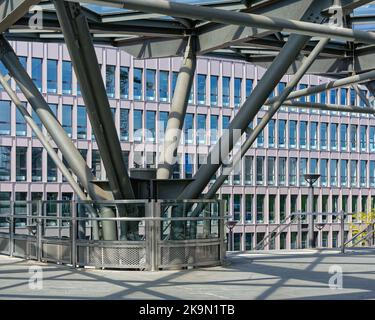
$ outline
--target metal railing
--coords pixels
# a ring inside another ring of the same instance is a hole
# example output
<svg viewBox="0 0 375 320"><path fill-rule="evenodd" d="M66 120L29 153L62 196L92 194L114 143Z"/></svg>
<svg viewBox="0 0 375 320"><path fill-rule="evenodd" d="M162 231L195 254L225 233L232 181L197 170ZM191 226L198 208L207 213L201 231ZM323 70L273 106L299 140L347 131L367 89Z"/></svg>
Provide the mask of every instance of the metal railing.
<svg viewBox="0 0 375 320"><path fill-rule="evenodd" d="M217 265L221 264L225 256L224 207L221 200L197 200L171 201L126 200L122 201L18 201L0 202L0 253L27 259L65 264L75 267L116 268L125 269L152 270ZM130 207L136 206L140 216L125 217L119 215ZM191 211L203 202L206 209L198 216L190 217ZM114 216L100 216L103 207L112 209ZM106 227L117 238L109 240L103 239ZM132 238L127 237L126 232L132 228ZM195 232L191 234L191 225L196 225ZM180 211L181 207L185 207L187 211ZM98 231L99 239L95 235L95 230ZM166 233L175 234L167 237ZM92 207L97 214L93 215Z"/></svg>

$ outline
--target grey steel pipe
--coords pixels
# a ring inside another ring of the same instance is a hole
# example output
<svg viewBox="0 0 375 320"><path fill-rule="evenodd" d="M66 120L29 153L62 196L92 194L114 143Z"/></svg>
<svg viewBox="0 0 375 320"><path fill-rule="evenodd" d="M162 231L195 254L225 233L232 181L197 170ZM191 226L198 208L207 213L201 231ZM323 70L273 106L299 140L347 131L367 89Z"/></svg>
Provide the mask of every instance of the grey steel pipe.
<svg viewBox="0 0 375 320"><path fill-rule="evenodd" d="M0 83L3 87L25 120L25 121L35 133L36 136L46 150L48 154L66 179L74 191L81 200L89 200L78 184L73 177L68 169L64 164L52 147L48 140L44 135L42 131L33 119L27 110L23 105L17 95L12 89L9 84L5 79L4 75L0 74ZM93 236L94 240L99 240L99 233L97 221L93 221ZM97 215L95 210L91 206L87 206L88 209L91 216L96 217Z"/></svg>
<svg viewBox="0 0 375 320"><path fill-rule="evenodd" d="M103 82L90 32L88 26L86 18L81 11L80 5L58 0L60 1L53 1L61 28L64 35L64 39L70 54L75 71L81 87L82 94L95 135L100 152L106 171L111 189L114 195L115 199L134 199L134 194L126 168L122 157L121 148L116 129L114 123L105 87Z"/></svg>
<svg viewBox="0 0 375 320"><path fill-rule="evenodd" d="M81 2L94 3L105 6L111 6L144 12L164 14L168 16L186 18L213 22L225 24L261 28L277 31L281 31L304 35L333 38L348 41L356 41L371 44L375 44L375 34L372 32L367 32L340 27L323 25L301 21L280 18L242 12L236 12L213 8L180 3L162 0L111 0L107 1L99 0L72 0L75 2Z"/></svg>
<svg viewBox="0 0 375 320"><path fill-rule="evenodd" d="M369 108L374 110L374 113L375 111L369 100L367 98L365 94L359 89L357 84L352 84L351 86L355 91L360 98L366 105Z"/></svg>
<svg viewBox="0 0 375 320"><path fill-rule="evenodd" d="M194 77L194 73L196 68L195 39L190 35L185 51L185 55L177 78L176 85L172 101L171 108L166 128L163 152L161 155L161 160L158 166L157 173L157 179L167 179L171 178L173 165L175 161L175 155L179 144L189 98Z"/></svg>
<svg viewBox="0 0 375 320"><path fill-rule="evenodd" d="M19 87L32 107L38 115L41 121L56 144L62 153L67 162L74 173L78 178L81 184L89 194L92 199L99 200L112 200L108 192L93 184L90 180L96 180L87 164L52 112L48 105L30 77L19 61L14 51L6 39L1 34L0 39L0 59L8 70L11 76L17 83Z"/></svg>
<svg viewBox="0 0 375 320"><path fill-rule="evenodd" d="M367 107L363 107L347 105L326 104L322 103L312 103L308 102L292 101L287 101L283 103L284 106L301 108L314 109L330 111L349 112L355 113L370 114L375 114L375 110L371 108Z"/></svg>
<svg viewBox="0 0 375 320"><path fill-rule="evenodd" d="M310 214L308 216L308 238L309 248L313 248L315 247L314 226L314 222L313 207L314 195L314 191L313 182L310 181L308 191L308 205L307 203L308 208L307 209Z"/></svg>
<svg viewBox="0 0 375 320"><path fill-rule="evenodd" d="M305 96L322 92L331 89L345 86L357 83L369 81L375 79L375 70L355 75L340 79L314 86L304 89L291 92L289 96L285 99L290 100ZM276 96L268 100L264 103L267 105L274 103L279 98Z"/></svg>
<svg viewBox="0 0 375 320"><path fill-rule="evenodd" d="M284 101L301 79L326 45L329 41L329 39L321 39L318 43L308 56L304 59L300 67L292 78L276 101L271 105L269 109L266 113L261 120L251 132L249 136L243 144L240 151L236 154L230 167L222 168L227 171L220 175L215 181L208 191L204 196L204 198L210 198L214 197L216 193L228 177L233 168L238 164L257 138L261 131L265 128L269 121L280 108Z"/></svg>
<svg viewBox="0 0 375 320"><path fill-rule="evenodd" d="M264 104L270 93L275 87L285 73L287 69L294 61L301 50L310 38L309 36L295 35L291 35L288 41L281 50L279 54L260 80L250 96L248 97L231 122L228 129L221 137L207 157L207 164L202 164L200 168L195 175L194 180L183 191L178 198L181 199L195 199L201 194L211 178L222 164L224 159L226 158L233 148L235 142L233 136L236 130L242 133L247 129L248 125L255 117L258 112Z"/></svg>

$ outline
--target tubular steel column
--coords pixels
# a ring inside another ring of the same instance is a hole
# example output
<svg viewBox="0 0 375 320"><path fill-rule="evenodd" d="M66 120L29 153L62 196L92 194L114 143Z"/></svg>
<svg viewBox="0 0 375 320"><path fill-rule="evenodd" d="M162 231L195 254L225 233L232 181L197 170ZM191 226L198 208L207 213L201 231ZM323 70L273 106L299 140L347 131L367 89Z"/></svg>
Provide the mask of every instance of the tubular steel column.
<svg viewBox="0 0 375 320"><path fill-rule="evenodd" d="M22 104L16 93L12 90L10 86L1 73L0 74L0 82L3 87L25 120L25 121L35 133L36 136L39 140L56 166L62 173L67 180L73 190L78 196L82 200L89 200L78 184L73 177L68 169L64 164L52 147L48 140L44 135L42 131L35 122L27 110ZM99 236L98 227L97 223L93 223L93 235L94 239L99 240ZM94 208L88 205L87 207L92 217L96 217L97 216Z"/></svg>
<svg viewBox="0 0 375 320"><path fill-rule="evenodd" d="M95 135L102 160L107 174L110 187L115 199L119 200L128 199L134 199L135 197L124 161L123 160L121 148L109 103L91 36L86 17L82 12L79 4L62 1L53 1L61 28L63 32L65 41L80 85L82 94ZM137 234L139 224L130 222L129 223L121 222L121 238L134 238ZM137 211L135 206L128 206L118 205L119 216L137 216ZM107 221L108 228L103 229L110 239L116 239L116 223L112 221ZM115 217L114 211L105 209L105 217Z"/></svg>
<svg viewBox="0 0 375 320"><path fill-rule="evenodd" d="M294 61L302 49L310 38L309 36L291 35L288 41L281 50L279 54L260 80L250 96L247 99L231 122L228 130L222 136L207 157L207 164L202 164L200 168L194 177L195 180L188 185L178 197L180 199L192 199L196 198L201 194L211 178L222 164L225 159L233 148L235 142L233 136L236 130L244 133L250 122L252 121L267 99L270 93L278 83L289 67Z"/></svg>
<svg viewBox="0 0 375 320"><path fill-rule="evenodd" d="M308 199L307 210L309 214L308 215L308 246L309 248L313 248L315 247L314 234L314 219L313 210L314 192L313 183L309 182L308 195Z"/></svg>
<svg viewBox="0 0 375 320"><path fill-rule="evenodd" d="M43 124L63 155L72 170L79 180L82 185L93 199L111 199L108 193L91 182L95 178L82 156L73 143L52 112L48 105L30 77L19 61L14 51L6 39L1 34L0 39L0 59L8 70L10 74L14 79L30 104L37 114Z"/></svg>
<svg viewBox="0 0 375 320"><path fill-rule="evenodd" d="M261 131L265 128L269 121L274 115L278 110L284 101L298 83L303 76L329 41L329 39L322 39L311 52L308 57L303 60L302 64L295 74L291 80L287 85L276 101L271 105L269 109L255 128L251 132L249 136L242 146L240 151L236 155L231 166L224 169L226 172L222 174L217 178L215 182L204 196L204 198L210 198L214 197L216 193L228 177L233 168L236 166L252 145Z"/></svg>
<svg viewBox="0 0 375 320"><path fill-rule="evenodd" d="M113 194L116 199L134 199L134 193L131 186L130 181L122 156L121 148L112 115L101 73L86 18L82 13L80 5L63 1L53 1L66 44L80 85L82 94L95 135Z"/></svg>
<svg viewBox="0 0 375 320"><path fill-rule="evenodd" d="M166 129L163 152L161 155L161 160L159 163L157 173L157 179L167 179L171 178L173 165L175 161L175 157L180 140L181 132L183 126L190 93L194 77L194 73L196 68L195 39L190 35L185 51L185 55L177 78L175 90L173 96L171 107Z"/></svg>

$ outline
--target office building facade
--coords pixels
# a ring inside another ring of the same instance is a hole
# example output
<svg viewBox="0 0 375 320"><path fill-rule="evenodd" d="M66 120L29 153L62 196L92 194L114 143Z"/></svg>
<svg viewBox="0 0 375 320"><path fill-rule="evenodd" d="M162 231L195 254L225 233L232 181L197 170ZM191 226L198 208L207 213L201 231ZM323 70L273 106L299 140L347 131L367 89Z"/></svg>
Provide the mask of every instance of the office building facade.
<svg viewBox="0 0 375 320"><path fill-rule="evenodd" d="M282 107L259 136L254 144L220 190L219 196L226 200L228 213L238 222L234 229L234 250L252 250L260 240L293 212L307 211L307 185L302 174L315 172L320 174L314 197L314 212L368 212L375 207L375 120L373 116L287 107ZM158 148L161 144L179 68L181 64L181 58L137 60L119 49L97 46L96 51L122 148L124 161L128 167L157 167ZM246 62L212 57L200 57L197 62L197 68L184 126L182 142L178 150L179 164L174 167L173 178L192 178L211 148L264 73L264 69ZM73 198L72 190L31 131L6 93L1 89L0 96L0 200L68 200ZM67 49L64 44L12 42L18 56L65 130L72 139L98 179L104 180L106 175ZM365 105L352 88L341 88L299 99L306 101L348 105ZM329 215L321 215L315 220L323 226L317 233L317 245L323 247L337 247L340 243L339 218ZM297 226L292 226L283 231L267 248L293 249L297 246ZM326 78L307 74L300 82L299 89L330 81ZM12 79L11 85L41 127L40 121ZM289 76L284 76L272 95L278 95L288 81ZM251 126L254 127L264 114L265 106ZM301 240L306 245L306 231ZM1 66L2 74L7 71Z"/></svg>

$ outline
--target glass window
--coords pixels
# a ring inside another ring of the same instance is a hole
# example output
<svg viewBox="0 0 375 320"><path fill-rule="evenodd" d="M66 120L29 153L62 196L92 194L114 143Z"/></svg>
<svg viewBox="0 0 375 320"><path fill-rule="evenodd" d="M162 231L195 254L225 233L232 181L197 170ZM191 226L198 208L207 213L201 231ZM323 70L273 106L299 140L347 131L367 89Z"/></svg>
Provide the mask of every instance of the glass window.
<svg viewBox="0 0 375 320"><path fill-rule="evenodd" d="M133 129L134 141L137 142L142 142L143 140L143 118L142 120L143 115L143 111L141 110L134 110L133 115L134 119L133 120Z"/></svg>
<svg viewBox="0 0 375 320"><path fill-rule="evenodd" d="M217 142L219 132L218 131L218 115L211 115L210 118L210 138L211 144L213 144Z"/></svg>
<svg viewBox="0 0 375 320"><path fill-rule="evenodd" d="M263 146L264 144L264 135L263 130L264 132L263 128L259 134L258 133L257 141L257 145L259 146ZM258 125L261 120L261 118L259 118L257 119L257 123Z"/></svg>
<svg viewBox="0 0 375 320"><path fill-rule="evenodd" d="M345 88L341 88L340 91L340 104L343 105L347 105L347 94L348 90Z"/></svg>
<svg viewBox="0 0 375 320"><path fill-rule="evenodd" d="M348 160L342 159L341 161L340 170L340 174L341 186L347 186L348 178L347 180L348 175L347 168L348 164Z"/></svg>
<svg viewBox="0 0 375 320"><path fill-rule="evenodd" d="M62 107L62 126L65 130L68 136L71 137L72 135L72 106L70 105L65 105L65 103Z"/></svg>
<svg viewBox="0 0 375 320"><path fill-rule="evenodd" d="M129 95L129 67L121 66L120 69L120 97L124 99L128 99Z"/></svg>
<svg viewBox="0 0 375 320"><path fill-rule="evenodd" d="M146 71L146 96L148 101L154 101L156 98L156 70L148 69Z"/></svg>
<svg viewBox="0 0 375 320"><path fill-rule="evenodd" d="M246 79L246 97L249 97L250 96L253 89L253 80L251 79Z"/></svg>
<svg viewBox="0 0 375 320"><path fill-rule="evenodd" d="M0 181L8 181L10 180L11 172L11 147L5 146L0 146Z"/></svg>
<svg viewBox="0 0 375 320"><path fill-rule="evenodd" d="M198 74L197 81L198 92L197 95L197 103L201 105L205 105L206 103L206 75L202 74Z"/></svg>
<svg viewBox="0 0 375 320"><path fill-rule="evenodd" d="M202 114L198 114L197 117L197 124L198 128L197 133L197 143L200 144L206 144L206 115Z"/></svg>
<svg viewBox="0 0 375 320"><path fill-rule="evenodd" d="M123 141L128 141L129 139L129 111L128 109L120 108L120 140Z"/></svg>
<svg viewBox="0 0 375 320"><path fill-rule="evenodd" d="M217 106L218 102L218 76L211 75L210 78L210 98L211 106Z"/></svg>
<svg viewBox="0 0 375 320"><path fill-rule="evenodd" d="M253 157L251 156L245 156L245 184L250 185L253 183Z"/></svg>
<svg viewBox="0 0 375 320"><path fill-rule="evenodd" d="M334 123L331 123L330 126L330 144L331 150L337 150L338 144L338 133L337 135L338 124Z"/></svg>
<svg viewBox="0 0 375 320"><path fill-rule="evenodd" d="M356 105L356 93L354 89L350 89L350 105Z"/></svg>
<svg viewBox="0 0 375 320"><path fill-rule="evenodd" d="M192 178L193 174L193 158L194 156L195 155L186 153L185 156L185 178Z"/></svg>
<svg viewBox="0 0 375 320"><path fill-rule="evenodd" d="M264 201L265 195L258 195L260 194L256 195L256 205L257 213L256 211L257 217L257 223L263 223L264 219Z"/></svg>
<svg viewBox="0 0 375 320"><path fill-rule="evenodd" d="M290 158L289 159L289 185L293 186L297 185L297 158L292 157Z"/></svg>
<svg viewBox="0 0 375 320"><path fill-rule="evenodd" d="M27 147L16 147L16 181L26 181L27 177Z"/></svg>
<svg viewBox="0 0 375 320"><path fill-rule="evenodd" d="M242 79L240 78L234 78L234 106L236 107L240 107L241 103L241 99L242 99L241 95L242 83Z"/></svg>
<svg viewBox="0 0 375 320"><path fill-rule="evenodd" d="M274 147L275 145L275 120L273 119L271 119L268 124L268 146L270 147Z"/></svg>
<svg viewBox="0 0 375 320"><path fill-rule="evenodd" d="M286 120L279 120L278 123L278 146L281 147L285 147L286 135Z"/></svg>
<svg viewBox="0 0 375 320"><path fill-rule="evenodd" d="M357 160L350 160L350 168L351 182L351 186L357 186L357 168L358 164Z"/></svg>
<svg viewBox="0 0 375 320"><path fill-rule="evenodd" d="M257 185L263 185L264 183L264 157L258 156L256 158L256 179Z"/></svg>
<svg viewBox="0 0 375 320"><path fill-rule="evenodd" d="M350 140L351 150L355 151L356 150L357 142L357 125L350 125Z"/></svg>
<svg viewBox="0 0 375 320"><path fill-rule="evenodd" d="M6 101L2 100L0 102L0 135L10 135L11 131L11 105L10 101Z"/></svg>
<svg viewBox="0 0 375 320"><path fill-rule="evenodd" d="M320 185L326 187L328 184L328 159L321 159L320 162L320 172L319 172L321 176L320 179Z"/></svg>
<svg viewBox="0 0 375 320"><path fill-rule="evenodd" d="M7 69L1 61L0 62L0 72L2 76L5 76L9 74L9 73ZM0 90L4 90L2 85L0 85ZM8 84L10 84L10 78L8 81Z"/></svg>
<svg viewBox="0 0 375 320"><path fill-rule="evenodd" d="M47 62L47 92L50 93L57 93L57 60L48 59Z"/></svg>
<svg viewBox="0 0 375 320"><path fill-rule="evenodd" d="M304 177L305 174L307 174L307 169L308 159L306 158L300 158L300 185L303 186L307 185L307 183Z"/></svg>
<svg viewBox="0 0 375 320"><path fill-rule="evenodd" d="M328 123L323 123L325 122L321 123L320 124L320 147L322 150L326 150L327 149L328 141Z"/></svg>
<svg viewBox="0 0 375 320"><path fill-rule="evenodd" d="M27 128L25 120L18 108L16 108L16 135L19 136L26 136L27 134ZM25 108L28 106L24 102L22 103ZM1 115L1 110L0 113ZM1 109L1 105L0 107Z"/></svg>
<svg viewBox="0 0 375 320"><path fill-rule="evenodd" d="M286 159L288 158L284 157L279 157L279 164L278 168L279 174L279 185L285 185L286 183L286 164L287 166Z"/></svg>
<svg viewBox="0 0 375 320"><path fill-rule="evenodd" d="M159 99L161 102L165 102L169 101L169 72L167 71L159 71Z"/></svg>
<svg viewBox="0 0 375 320"><path fill-rule="evenodd" d="M311 158L310 161L310 169L309 173L318 173L318 159L316 158Z"/></svg>
<svg viewBox="0 0 375 320"><path fill-rule="evenodd" d="M241 195L239 194L234 194L233 197L233 212L234 220L239 221L241 220Z"/></svg>
<svg viewBox="0 0 375 320"><path fill-rule="evenodd" d="M374 187L375 185L375 160L370 160L370 166L369 170L370 176L370 187Z"/></svg>
<svg viewBox="0 0 375 320"><path fill-rule="evenodd" d="M167 112L160 111L159 114L159 120L158 137L159 141L164 141L164 137L165 131L167 127L167 125L169 113Z"/></svg>
<svg viewBox="0 0 375 320"><path fill-rule="evenodd" d="M223 77L222 80L222 105L225 107L229 107L230 103L230 77Z"/></svg>
<svg viewBox="0 0 375 320"><path fill-rule="evenodd" d="M222 129L224 130L229 128L230 120L230 116L223 116L222 119Z"/></svg>
<svg viewBox="0 0 375 320"><path fill-rule="evenodd" d="M32 150L32 181L42 181L42 158L43 148L35 147L33 147Z"/></svg>
<svg viewBox="0 0 375 320"><path fill-rule="evenodd" d="M334 159L331 159L330 162L330 178L331 176L330 182L331 186L337 186L337 170L338 170L337 166L338 160Z"/></svg>
<svg viewBox="0 0 375 320"><path fill-rule="evenodd" d="M267 160L267 173L268 177L267 182L268 180L268 185L274 185L275 183L275 166L276 158L274 157L268 157Z"/></svg>
<svg viewBox="0 0 375 320"><path fill-rule="evenodd" d="M87 137L87 116L86 107L81 105L80 105L78 106L77 107L77 138L80 139L86 139Z"/></svg>
<svg viewBox="0 0 375 320"><path fill-rule="evenodd" d="M337 102L337 89L331 89L330 92L330 103L332 104L336 104ZM346 98L345 99L346 101Z"/></svg>
<svg viewBox="0 0 375 320"><path fill-rule="evenodd" d="M320 93L320 103L327 103L327 101L326 92L324 91Z"/></svg>
<svg viewBox="0 0 375 320"><path fill-rule="evenodd" d="M360 185L366 187L367 185L367 161L365 160L361 160L360 163Z"/></svg>
<svg viewBox="0 0 375 320"><path fill-rule="evenodd" d="M361 125L360 128L360 147L362 151L366 151L367 145L367 126Z"/></svg>
<svg viewBox="0 0 375 320"><path fill-rule="evenodd" d="M106 88L107 96L110 98L114 98L115 96L115 71L116 67L113 65L106 65Z"/></svg>
<svg viewBox="0 0 375 320"><path fill-rule="evenodd" d="M153 142L155 141L156 131L156 112L154 111L147 111L146 114L146 121L147 137L147 141L149 142Z"/></svg>
<svg viewBox="0 0 375 320"><path fill-rule="evenodd" d="M42 91L42 59L40 58L32 58L32 79L34 82L39 91Z"/></svg>
<svg viewBox="0 0 375 320"><path fill-rule="evenodd" d="M292 120L290 121L289 122L289 144L290 148L296 148L297 140L297 132L296 134L297 128L297 121Z"/></svg>
<svg viewBox="0 0 375 320"><path fill-rule="evenodd" d="M57 169L56 165L48 153L47 158L47 181L50 182L56 182L57 180ZM55 149L56 154L57 153L57 149Z"/></svg>
<svg viewBox="0 0 375 320"><path fill-rule="evenodd" d="M274 195L269 195L269 199L268 200L269 206L268 210L269 216L268 215L269 221L269 223L274 223L275 221L275 204L276 196Z"/></svg>
<svg viewBox="0 0 375 320"><path fill-rule="evenodd" d="M310 127L310 148L312 149L316 149L317 147L317 142L318 138L317 135L317 131L318 123L316 122L311 122Z"/></svg>
<svg viewBox="0 0 375 320"><path fill-rule="evenodd" d="M187 113L185 118L184 125L185 144L192 144L193 142L193 131L194 125L193 127L194 119L194 115L189 113Z"/></svg>
<svg viewBox="0 0 375 320"><path fill-rule="evenodd" d="M370 126L370 130L369 132L370 136L369 139L370 147L370 151L375 151L375 126Z"/></svg>
<svg viewBox="0 0 375 320"><path fill-rule="evenodd" d="M302 149L306 149L307 147L307 121L301 121L300 124L299 140L300 148Z"/></svg>
<svg viewBox="0 0 375 320"><path fill-rule="evenodd" d="M101 179L101 174L102 170L100 153L99 150L92 150L92 156L91 167L93 175L98 179Z"/></svg>
<svg viewBox="0 0 375 320"><path fill-rule="evenodd" d="M341 150L346 150L347 148L347 125L345 124L340 124L340 142Z"/></svg>
<svg viewBox="0 0 375 320"><path fill-rule="evenodd" d="M280 207L279 205L280 211L280 222L281 222L285 221L286 215L286 208L287 196L285 195L280 195Z"/></svg>
<svg viewBox="0 0 375 320"><path fill-rule="evenodd" d="M134 92L134 100L142 100L142 94L143 96L142 90L143 80L142 82L143 74L143 70L140 68L134 68L133 90Z"/></svg>
<svg viewBox="0 0 375 320"><path fill-rule="evenodd" d="M63 61L62 64L62 90L63 94L71 94L72 92L72 63L69 61Z"/></svg>
<svg viewBox="0 0 375 320"><path fill-rule="evenodd" d="M307 88L307 84L299 84L299 90L303 90ZM298 99L302 102L306 102L306 96L303 96Z"/></svg>
<svg viewBox="0 0 375 320"><path fill-rule="evenodd" d="M252 216L253 208L252 210L253 200L253 195L246 194L245 197L245 221L247 222L251 222L252 220Z"/></svg>
<svg viewBox="0 0 375 320"><path fill-rule="evenodd" d="M178 76L178 72L172 72L172 95L173 97L177 81Z"/></svg>

